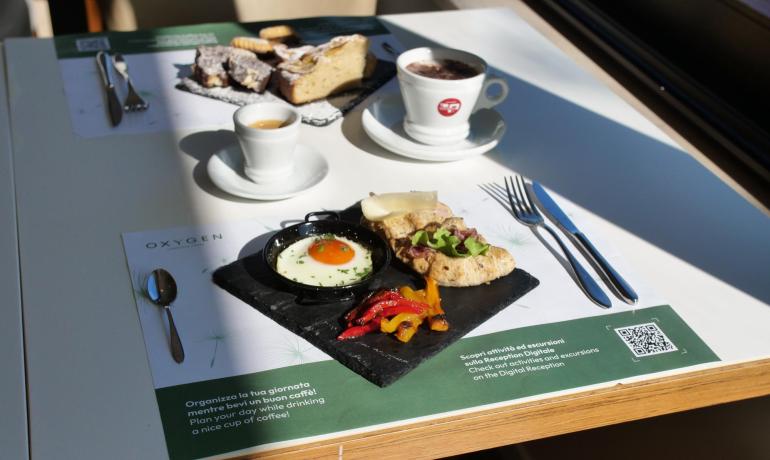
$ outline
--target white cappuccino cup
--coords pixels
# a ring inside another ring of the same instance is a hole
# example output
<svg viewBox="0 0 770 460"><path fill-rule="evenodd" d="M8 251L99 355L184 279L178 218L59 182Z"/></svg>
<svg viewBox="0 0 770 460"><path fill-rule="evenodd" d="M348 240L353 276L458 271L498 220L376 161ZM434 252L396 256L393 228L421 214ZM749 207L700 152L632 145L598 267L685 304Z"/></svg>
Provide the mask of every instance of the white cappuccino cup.
<svg viewBox="0 0 770 460"><path fill-rule="evenodd" d="M294 169L295 150L298 141L301 116L296 109L283 103L266 102L252 104L239 108L233 116L235 130L244 158L244 174L255 183L264 184L277 182L290 176Z"/></svg>
<svg viewBox="0 0 770 460"><path fill-rule="evenodd" d="M399 55L397 62L397 75L406 113L403 126L407 134L416 141L429 145L452 145L468 137L470 130L469 118L476 111L483 108L491 108L504 100L508 93L508 86L504 79L487 75L487 63L476 55L461 50L423 47L409 50ZM430 72L420 73L408 67L412 65L431 64L449 66L454 63L464 64L460 68L468 71L464 77L460 74L454 75L462 78L450 79L430 76ZM500 92L494 97L488 96L487 91L493 85L500 86Z"/></svg>

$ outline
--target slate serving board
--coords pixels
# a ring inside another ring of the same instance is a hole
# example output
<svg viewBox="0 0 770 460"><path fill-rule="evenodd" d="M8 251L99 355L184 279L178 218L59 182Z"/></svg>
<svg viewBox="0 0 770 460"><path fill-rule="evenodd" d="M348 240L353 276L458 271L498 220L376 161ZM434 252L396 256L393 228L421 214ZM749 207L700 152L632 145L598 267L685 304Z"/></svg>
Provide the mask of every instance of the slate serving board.
<svg viewBox="0 0 770 460"><path fill-rule="evenodd" d="M212 281L289 330L305 339L350 369L378 386L386 387L484 322L537 286L540 282L524 270L517 269L507 276L482 286L459 288L440 287L442 304L450 324L449 332L434 332L421 327L409 343L403 344L390 335L374 333L352 341L339 341L335 338L344 328L342 316L358 302L354 300L315 305L298 304L295 295L286 290L263 260L261 251L215 270ZM421 277L399 261L395 259L377 280L372 282L371 289L409 284L418 288L424 287ZM355 209L344 212L343 219L359 222Z"/></svg>

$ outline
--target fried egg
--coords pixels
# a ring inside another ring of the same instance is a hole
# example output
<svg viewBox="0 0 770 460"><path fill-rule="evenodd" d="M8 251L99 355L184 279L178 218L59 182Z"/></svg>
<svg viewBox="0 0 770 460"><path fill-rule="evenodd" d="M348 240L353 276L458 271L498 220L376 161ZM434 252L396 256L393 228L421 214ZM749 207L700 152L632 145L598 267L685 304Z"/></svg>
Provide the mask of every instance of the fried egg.
<svg viewBox="0 0 770 460"><path fill-rule="evenodd" d="M371 250L356 242L340 236L329 234L324 234L305 238L295 242L282 251L278 256L276 263L276 272L289 279L307 285L328 287L349 285L361 280L370 274L372 270L372 259Z"/></svg>

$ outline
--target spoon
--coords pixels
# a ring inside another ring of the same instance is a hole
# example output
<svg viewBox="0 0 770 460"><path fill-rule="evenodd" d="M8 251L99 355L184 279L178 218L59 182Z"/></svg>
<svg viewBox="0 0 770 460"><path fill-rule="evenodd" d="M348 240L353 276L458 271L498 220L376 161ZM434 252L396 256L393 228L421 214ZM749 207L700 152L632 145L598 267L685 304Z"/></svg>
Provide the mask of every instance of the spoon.
<svg viewBox="0 0 770 460"><path fill-rule="evenodd" d="M177 298L177 288L175 280L169 272L163 269L155 269L148 279L146 288L149 298L156 304L164 308L168 319L170 331L170 343L172 356L177 363L183 362L185 357L183 347L170 310L170 304Z"/></svg>

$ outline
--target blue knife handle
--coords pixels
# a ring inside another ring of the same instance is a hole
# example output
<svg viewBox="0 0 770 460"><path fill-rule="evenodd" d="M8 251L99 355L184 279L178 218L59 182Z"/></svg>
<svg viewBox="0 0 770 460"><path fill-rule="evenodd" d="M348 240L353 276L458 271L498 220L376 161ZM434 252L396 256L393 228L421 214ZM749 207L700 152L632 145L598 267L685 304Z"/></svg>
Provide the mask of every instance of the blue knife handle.
<svg viewBox="0 0 770 460"><path fill-rule="evenodd" d="M638 295L624 279L609 263L600 253L582 232L578 231L573 233L574 239L582 253L594 262L599 268L619 297L625 302L633 305L637 303L638 299Z"/></svg>
<svg viewBox="0 0 770 460"><path fill-rule="evenodd" d="M581 288L590 299L599 306L609 309L612 305L610 300L604 292L578 261L571 253L554 230L547 225L541 225L540 228L544 228L556 241L567 258L577 277L578 283Z"/></svg>

